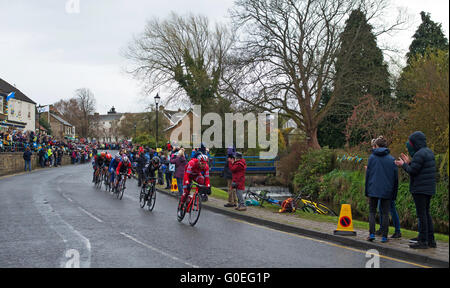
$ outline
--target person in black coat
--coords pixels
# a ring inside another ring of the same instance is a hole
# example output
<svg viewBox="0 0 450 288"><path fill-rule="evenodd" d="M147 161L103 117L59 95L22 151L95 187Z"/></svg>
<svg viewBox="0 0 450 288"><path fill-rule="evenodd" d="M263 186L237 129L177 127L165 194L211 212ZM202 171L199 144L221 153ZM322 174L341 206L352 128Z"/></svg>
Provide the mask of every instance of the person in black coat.
<svg viewBox="0 0 450 288"><path fill-rule="evenodd" d="M137 152L136 157L137 166L138 178L138 187L142 187L141 186L144 180L144 169L147 161L146 160L144 156L144 154L138 154Z"/></svg>
<svg viewBox="0 0 450 288"><path fill-rule="evenodd" d="M398 169L394 163L395 158L390 155L390 151L387 147L387 140L381 136L374 141L375 149L372 150L372 154L369 158L366 172L365 189L365 194L369 199L369 231L370 235L367 240L372 241L375 239L375 217L378 204L379 201L382 214L383 223L381 223L382 237L381 242L387 242L388 241L387 237L389 224L389 214L391 201L396 199L398 188Z"/></svg>
<svg viewBox="0 0 450 288"><path fill-rule="evenodd" d="M402 153L400 159L394 161L396 165L403 168L410 175L410 191L413 197L415 203L418 220L418 225L419 235L416 243L410 245L410 248L419 249L425 249L430 247L435 248L436 244L434 236L434 230L430 210L430 204L431 198L436 192L436 166L434 153L427 147L425 134L420 131L416 131L409 136L406 145L409 153L412 158L411 161L408 156Z"/></svg>
<svg viewBox="0 0 450 288"><path fill-rule="evenodd" d="M31 170L31 159L32 153L30 148L28 147L27 147L25 152L23 154L23 158L25 162L25 171L27 171L27 165L29 169L30 172Z"/></svg>
<svg viewBox="0 0 450 288"><path fill-rule="evenodd" d="M46 167L45 166L45 158L44 154L45 154L44 148L41 148L38 153L39 157L39 163L42 168Z"/></svg>

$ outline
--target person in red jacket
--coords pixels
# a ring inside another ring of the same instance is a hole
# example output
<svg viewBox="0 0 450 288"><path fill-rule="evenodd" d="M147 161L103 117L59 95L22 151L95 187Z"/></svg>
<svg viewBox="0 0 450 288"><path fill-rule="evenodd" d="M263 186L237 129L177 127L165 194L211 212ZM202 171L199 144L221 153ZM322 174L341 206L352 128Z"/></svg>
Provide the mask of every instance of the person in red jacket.
<svg viewBox="0 0 450 288"><path fill-rule="evenodd" d="M191 186L192 181L194 181L201 185L203 185L210 189L210 180L209 173L208 158L206 155L200 154L195 158L191 159L188 163L184 174L183 183L183 194L180 200L182 206L190 192Z"/></svg>
<svg viewBox="0 0 450 288"><path fill-rule="evenodd" d="M128 158L127 156L123 156L122 159L122 160L118 165L116 171L116 175L119 177L116 177L116 181L115 186L116 189L120 180L120 174L122 173L126 173L129 179L132 171L131 168L131 163Z"/></svg>
<svg viewBox="0 0 450 288"><path fill-rule="evenodd" d="M238 199L239 205L235 209L239 211L246 211L246 208L243 196L245 189L245 173L247 166L245 160L240 152L236 152L235 158L230 161L228 165L232 173L232 189L236 189L236 194Z"/></svg>

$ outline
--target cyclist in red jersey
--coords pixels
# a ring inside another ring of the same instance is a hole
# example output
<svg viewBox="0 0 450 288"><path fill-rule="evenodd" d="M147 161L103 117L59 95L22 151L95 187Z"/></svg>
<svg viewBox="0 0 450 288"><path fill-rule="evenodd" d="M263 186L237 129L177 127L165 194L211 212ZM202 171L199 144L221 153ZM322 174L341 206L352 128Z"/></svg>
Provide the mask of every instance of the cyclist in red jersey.
<svg viewBox="0 0 450 288"><path fill-rule="evenodd" d="M122 160L118 165L116 171L116 175L119 177L116 177L116 181L115 186L116 189L120 180L120 175L118 175L122 172L127 174L127 175L129 179L132 171L131 168L131 163L128 158L127 156L123 156Z"/></svg>
<svg viewBox="0 0 450 288"><path fill-rule="evenodd" d="M184 203L186 198L190 193L191 185L192 181L194 181L201 185L206 186L210 191L210 180L209 173L208 158L206 155L200 154L195 158L191 159L188 163L184 174L183 185L183 190L184 192L180 200L182 205Z"/></svg>

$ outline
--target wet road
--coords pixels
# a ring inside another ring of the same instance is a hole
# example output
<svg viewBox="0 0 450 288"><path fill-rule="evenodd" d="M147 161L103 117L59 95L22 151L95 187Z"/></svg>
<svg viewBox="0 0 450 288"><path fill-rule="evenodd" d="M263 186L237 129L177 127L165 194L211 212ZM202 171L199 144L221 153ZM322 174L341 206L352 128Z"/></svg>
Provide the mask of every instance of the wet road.
<svg viewBox="0 0 450 288"><path fill-rule="evenodd" d="M186 219L180 223L176 220L177 200L161 193L157 193L156 206L152 212L139 208L136 180L128 180L124 198L120 201L103 189L97 191L92 182L92 167L88 164L41 170L26 174L0 179L0 267L152 267L202 268L229 267L237 268L308 267L364 267L374 256L366 257L365 251L354 250L322 241L274 230L235 219L203 209L199 221L195 227L191 227ZM380 267L418 267L413 263L404 262L394 259L380 258Z"/></svg>

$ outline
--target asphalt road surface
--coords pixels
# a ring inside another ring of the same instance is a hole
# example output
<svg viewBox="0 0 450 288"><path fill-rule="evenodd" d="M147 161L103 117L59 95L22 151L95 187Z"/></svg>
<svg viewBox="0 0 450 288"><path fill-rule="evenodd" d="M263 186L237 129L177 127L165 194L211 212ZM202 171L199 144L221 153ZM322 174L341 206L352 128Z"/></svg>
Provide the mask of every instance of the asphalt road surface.
<svg viewBox="0 0 450 288"><path fill-rule="evenodd" d="M41 170L26 174L0 179L0 267L151 267L202 268L231 267L235 268L310 267L364 267L374 256L363 251L349 248L319 240L283 232L241 221L203 209L199 221L194 228L189 225L186 218L180 224L176 219L177 199L157 192L156 205L152 212L140 208L138 201L139 191L135 179L129 179L123 200L119 200L103 189L97 191L92 182L92 169L90 164L85 164ZM382 257L379 262L379 267L419 267L414 263Z"/></svg>

